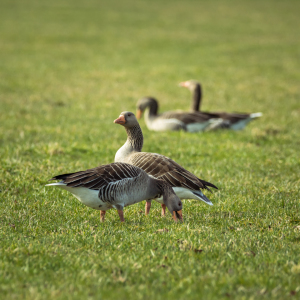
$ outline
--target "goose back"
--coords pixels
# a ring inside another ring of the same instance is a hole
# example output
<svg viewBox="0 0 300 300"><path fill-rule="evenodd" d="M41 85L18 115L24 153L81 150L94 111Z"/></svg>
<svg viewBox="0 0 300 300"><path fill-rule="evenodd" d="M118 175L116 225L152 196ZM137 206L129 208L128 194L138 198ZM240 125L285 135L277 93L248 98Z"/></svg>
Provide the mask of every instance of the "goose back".
<svg viewBox="0 0 300 300"><path fill-rule="evenodd" d="M61 182L52 185L57 185L71 192L84 204L93 208L101 210L109 209L116 205L127 206L146 199L152 199L160 192L154 180L150 177L141 169L132 165L124 163L112 163L83 171L55 176L51 180L61 180Z"/></svg>
<svg viewBox="0 0 300 300"><path fill-rule="evenodd" d="M181 187L193 190L205 189L210 190L209 187L218 188L214 185L206 181L200 179L196 176L187 170L171 159L165 156L158 154L154 153L142 152L136 152L128 156L125 160L126 162L134 165L142 169L150 175L158 179L161 179L167 182L173 187Z"/></svg>

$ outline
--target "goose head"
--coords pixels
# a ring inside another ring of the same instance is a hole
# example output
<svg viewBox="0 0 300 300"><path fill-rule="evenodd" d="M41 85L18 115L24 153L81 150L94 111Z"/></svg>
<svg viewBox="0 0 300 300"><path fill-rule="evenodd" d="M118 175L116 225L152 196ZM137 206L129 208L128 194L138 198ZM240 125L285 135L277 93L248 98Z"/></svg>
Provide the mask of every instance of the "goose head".
<svg viewBox="0 0 300 300"><path fill-rule="evenodd" d="M165 182L162 184L161 185L162 189L163 201L172 215L173 218L176 223L178 219L181 221L183 221L182 210L182 203L181 199L177 196L170 185Z"/></svg>
<svg viewBox="0 0 300 300"><path fill-rule="evenodd" d="M156 115L157 114L158 106L158 102L155 98L151 97L143 97L138 101L136 106L137 110L136 116L137 114L137 119L139 119L141 118L144 111L148 108L149 108L150 112L150 114Z"/></svg>
<svg viewBox="0 0 300 300"><path fill-rule="evenodd" d="M183 221L182 210L182 202L178 196L174 193L174 194L167 197L167 199L164 198L164 204L165 204L172 215L173 218L176 223L178 219L181 221Z"/></svg>
<svg viewBox="0 0 300 300"><path fill-rule="evenodd" d="M137 120L134 114L131 112L125 111L127 112L122 112L119 117L115 120L114 121L115 124L119 124L127 128L131 128L137 125L139 125Z"/></svg>
<svg viewBox="0 0 300 300"><path fill-rule="evenodd" d="M187 81L181 82L179 85L179 86L187 88L192 92L199 86L200 88L200 83L198 81L194 80L189 80Z"/></svg>

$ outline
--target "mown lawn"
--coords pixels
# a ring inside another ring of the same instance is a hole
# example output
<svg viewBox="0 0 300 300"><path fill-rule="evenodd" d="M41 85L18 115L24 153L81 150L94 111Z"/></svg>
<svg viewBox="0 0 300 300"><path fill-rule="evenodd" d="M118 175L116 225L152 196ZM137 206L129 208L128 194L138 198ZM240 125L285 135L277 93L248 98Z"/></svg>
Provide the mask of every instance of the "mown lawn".
<svg viewBox="0 0 300 300"><path fill-rule="evenodd" d="M0 251L0 299L266 299L300 298L300 191L300 85L300 40L299 1L259 0L173 1L95 0L75 1L2 0L0 4ZM144 202L125 209L126 224L121 224L116 211L108 211L106 223L100 223L99 212L85 207L67 192L44 186L53 175L85 169L113 161L116 152L126 139L124 128L112 122L124 110L134 111L136 102L141 96L150 95L159 98L161 110L189 109L191 96L187 90L178 87L178 82L192 78L200 80L204 89L203 110L264 112L263 118L252 123L242 132L221 131L201 134L149 132L141 120L145 138L144 151L155 152L169 156L200 177L217 185L220 189L209 196L214 206L190 200L184 202L184 224L174 224L169 213L168 218L160 218L160 206L154 202L150 216L144 216Z"/></svg>

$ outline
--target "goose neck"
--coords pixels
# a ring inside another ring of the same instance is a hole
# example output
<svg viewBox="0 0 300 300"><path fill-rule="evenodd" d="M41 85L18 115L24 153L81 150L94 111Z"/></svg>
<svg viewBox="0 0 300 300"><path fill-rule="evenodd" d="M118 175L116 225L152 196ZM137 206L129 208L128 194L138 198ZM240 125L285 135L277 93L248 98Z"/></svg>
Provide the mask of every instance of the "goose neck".
<svg viewBox="0 0 300 300"><path fill-rule="evenodd" d="M144 111L144 116L145 122L148 128L151 128L151 124L153 120L157 117L157 114L155 114L152 112L151 112L150 108L146 108L145 113Z"/></svg>
<svg viewBox="0 0 300 300"><path fill-rule="evenodd" d="M152 116L157 116L158 108L158 103L157 101L153 99L154 101L153 100L149 106L149 115Z"/></svg>
<svg viewBox="0 0 300 300"><path fill-rule="evenodd" d="M191 110L194 111L200 111L200 108L202 96L202 90L200 84L196 84L194 89L192 93L193 98L192 103Z"/></svg>
<svg viewBox="0 0 300 300"><path fill-rule="evenodd" d="M126 128L127 136L127 140L125 144L126 144L132 148L132 151L141 152L143 145L143 134L141 129L139 125L135 125L135 126L128 128Z"/></svg>
<svg viewBox="0 0 300 300"><path fill-rule="evenodd" d="M115 156L115 162L126 162L128 157L128 156L134 152L141 152L143 145L143 136L142 131L139 125L135 125L134 127L128 128L125 127L127 134L127 139L125 143L117 152Z"/></svg>

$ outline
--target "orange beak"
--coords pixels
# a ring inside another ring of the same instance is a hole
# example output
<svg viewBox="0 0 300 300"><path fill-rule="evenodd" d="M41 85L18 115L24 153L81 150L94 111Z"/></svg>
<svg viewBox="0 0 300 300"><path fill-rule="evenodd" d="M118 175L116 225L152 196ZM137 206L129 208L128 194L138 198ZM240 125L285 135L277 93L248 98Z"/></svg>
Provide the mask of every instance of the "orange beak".
<svg viewBox="0 0 300 300"><path fill-rule="evenodd" d="M118 117L115 121L114 119L114 123L118 124L123 125L126 123L125 117L122 115L120 115L119 118Z"/></svg>
<svg viewBox="0 0 300 300"><path fill-rule="evenodd" d="M139 109L137 109L136 115L137 119L140 119L142 117L142 113L144 113Z"/></svg>
<svg viewBox="0 0 300 300"><path fill-rule="evenodd" d="M178 84L180 85L179 86L183 87L187 87L187 83L186 82L182 82Z"/></svg>
<svg viewBox="0 0 300 300"><path fill-rule="evenodd" d="M173 211L173 214L172 215L175 222L179 221L176 219L178 218L181 222L183 221L182 210L178 211Z"/></svg>

